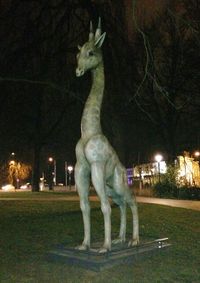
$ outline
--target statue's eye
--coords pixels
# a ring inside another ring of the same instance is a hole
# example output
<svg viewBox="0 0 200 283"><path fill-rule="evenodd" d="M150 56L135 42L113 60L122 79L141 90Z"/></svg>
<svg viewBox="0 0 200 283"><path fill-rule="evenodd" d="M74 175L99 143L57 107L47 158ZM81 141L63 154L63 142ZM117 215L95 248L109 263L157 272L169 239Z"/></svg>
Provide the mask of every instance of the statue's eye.
<svg viewBox="0 0 200 283"><path fill-rule="evenodd" d="M91 50L89 51L88 52L88 56L94 56L94 52Z"/></svg>

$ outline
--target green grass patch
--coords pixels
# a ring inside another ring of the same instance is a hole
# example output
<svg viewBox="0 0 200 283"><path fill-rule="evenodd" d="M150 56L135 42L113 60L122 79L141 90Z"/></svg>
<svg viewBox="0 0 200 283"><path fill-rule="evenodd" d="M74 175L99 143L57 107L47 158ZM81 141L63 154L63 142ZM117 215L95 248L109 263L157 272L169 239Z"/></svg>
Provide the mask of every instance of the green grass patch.
<svg viewBox="0 0 200 283"><path fill-rule="evenodd" d="M82 216L79 207L79 202L59 201L52 200L58 193L29 193L25 192L19 194L18 197L23 195L30 200L6 200L0 201L0 282L18 282L22 283L27 282L44 282L53 283L72 282L76 283L81 282L171 282L200 282L200 270L199 266L200 252L200 213L195 211L164 206L145 204L139 204L140 230L141 240L152 240L164 237L169 237L170 241L173 245L169 248L135 261L131 264L125 264L97 273L57 262L51 262L47 261L47 253L57 245L61 243L64 243L70 246L76 246L82 241L83 231ZM102 213L98 202L92 202L91 220L92 222L92 237L94 241L102 239L104 230ZM118 232L119 224L119 209L113 206L112 213L112 231L114 235ZM131 214L128 209L128 222L127 233L131 235ZM32 199L37 195L39 199L41 196L41 201ZM11 197L16 194L10 193ZM49 199L44 201L45 196Z"/></svg>
<svg viewBox="0 0 200 283"><path fill-rule="evenodd" d="M14 198L19 199L17 198L22 198L29 199L29 200L38 198L42 199L50 198L54 199L55 197L72 196L77 196L77 192L73 191L65 191L67 192L59 191L46 191L38 192L24 191L20 191L4 192L0 190L0 198L8 198L6 199Z"/></svg>

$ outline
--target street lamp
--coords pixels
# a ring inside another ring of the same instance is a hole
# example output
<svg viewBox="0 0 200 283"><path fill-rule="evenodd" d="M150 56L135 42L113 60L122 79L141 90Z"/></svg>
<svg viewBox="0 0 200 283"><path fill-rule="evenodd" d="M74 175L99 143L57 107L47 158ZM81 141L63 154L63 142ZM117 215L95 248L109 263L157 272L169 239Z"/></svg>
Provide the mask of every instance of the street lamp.
<svg viewBox="0 0 200 283"><path fill-rule="evenodd" d="M73 170L73 166L69 165L67 168L69 173L69 190L71 190L71 175Z"/></svg>
<svg viewBox="0 0 200 283"><path fill-rule="evenodd" d="M56 164L55 160L51 157L49 157L48 160L48 176L49 190L53 190L53 183L55 186L56 182Z"/></svg>
<svg viewBox="0 0 200 283"><path fill-rule="evenodd" d="M9 165L8 174L9 172L9 179L10 183L15 187L15 190L17 185L16 176L16 164L15 160L10 160Z"/></svg>
<svg viewBox="0 0 200 283"><path fill-rule="evenodd" d="M160 184L160 162L162 161L163 157L161 154L156 154L155 157L155 159L158 165L158 180Z"/></svg>
<svg viewBox="0 0 200 283"><path fill-rule="evenodd" d="M64 164L66 165L64 165L65 173L65 184L67 190L67 184L68 170L67 162L66 160Z"/></svg>
<svg viewBox="0 0 200 283"><path fill-rule="evenodd" d="M200 176L200 163L199 165L200 161L200 151L195 151L194 154L195 158L196 157L198 164L198 179ZM199 182L199 181L198 180L198 182Z"/></svg>
<svg viewBox="0 0 200 283"><path fill-rule="evenodd" d="M48 161L51 162L53 162L53 158L51 157L49 157Z"/></svg>

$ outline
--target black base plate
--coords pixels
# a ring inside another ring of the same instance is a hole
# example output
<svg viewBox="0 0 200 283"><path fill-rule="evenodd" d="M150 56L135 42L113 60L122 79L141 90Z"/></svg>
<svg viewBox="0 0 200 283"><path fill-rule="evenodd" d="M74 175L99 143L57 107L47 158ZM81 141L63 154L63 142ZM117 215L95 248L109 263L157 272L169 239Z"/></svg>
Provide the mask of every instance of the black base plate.
<svg viewBox="0 0 200 283"><path fill-rule="evenodd" d="M48 257L50 260L63 262L70 265L75 265L87 269L96 271L100 271L104 269L112 267L119 264L133 262L133 259L136 259L142 255L151 253L154 251L159 250L168 247L172 245L168 242L168 238L164 238L162 239L158 239L150 242L146 242L134 247L128 247L127 243L122 244L112 245L112 251L107 252L102 254L98 252L100 247L100 243L95 243L90 250L86 251L80 251L73 248L66 247L65 245L62 245L56 249L51 251L50 252Z"/></svg>

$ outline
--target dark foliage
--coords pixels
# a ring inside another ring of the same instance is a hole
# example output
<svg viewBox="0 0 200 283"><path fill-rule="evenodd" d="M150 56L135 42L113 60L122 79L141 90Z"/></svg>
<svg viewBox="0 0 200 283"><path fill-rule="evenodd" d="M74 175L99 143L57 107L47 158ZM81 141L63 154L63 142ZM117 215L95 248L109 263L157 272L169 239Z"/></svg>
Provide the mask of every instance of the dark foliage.
<svg viewBox="0 0 200 283"><path fill-rule="evenodd" d="M198 187L190 187L186 186L182 187L179 187L174 184L170 184L166 182L161 182L163 183L157 183L154 187L154 195L160 198L166 198L192 200L200 200L200 188Z"/></svg>

